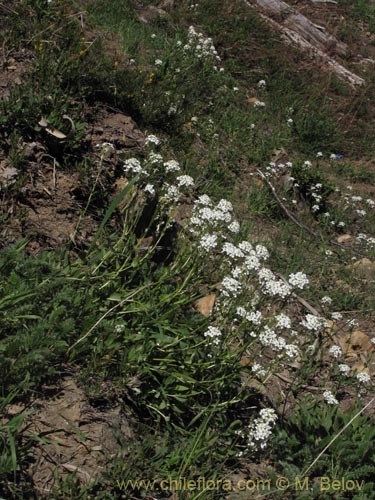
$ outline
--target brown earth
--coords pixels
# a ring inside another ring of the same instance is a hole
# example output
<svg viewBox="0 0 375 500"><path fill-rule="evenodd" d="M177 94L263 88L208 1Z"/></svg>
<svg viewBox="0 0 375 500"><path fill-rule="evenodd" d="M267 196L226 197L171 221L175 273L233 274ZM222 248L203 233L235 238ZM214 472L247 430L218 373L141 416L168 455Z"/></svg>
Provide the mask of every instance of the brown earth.
<svg viewBox="0 0 375 500"><path fill-rule="evenodd" d="M24 473L30 480L38 493L43 497L51 492L56 480L56 474L62 481L69 474L74 473L81 484L87 484L100 477L105 470L112 457L120 455L123 445L135 438L131 429L130 417L124 411L120 403L112 407L98 408L94 407L85 393L79 386L74 376L67 376L54 387L44 387L41 396L34 399L23 426L29 434L39 436L29 454L29 468ZM17 416L23 409L22 405L8 405L6 417Z"/></svg>

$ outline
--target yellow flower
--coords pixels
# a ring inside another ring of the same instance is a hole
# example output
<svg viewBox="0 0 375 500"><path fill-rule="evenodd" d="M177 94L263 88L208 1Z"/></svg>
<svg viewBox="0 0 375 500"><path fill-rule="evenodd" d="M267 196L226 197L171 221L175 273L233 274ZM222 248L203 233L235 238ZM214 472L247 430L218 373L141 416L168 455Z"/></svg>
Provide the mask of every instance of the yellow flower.
<svg viewBox="0 0 375 500"><path fill-rule="evenodd" d="M115 60L113 64L114 67L117 68L119 64L119 61Z"/></svg>

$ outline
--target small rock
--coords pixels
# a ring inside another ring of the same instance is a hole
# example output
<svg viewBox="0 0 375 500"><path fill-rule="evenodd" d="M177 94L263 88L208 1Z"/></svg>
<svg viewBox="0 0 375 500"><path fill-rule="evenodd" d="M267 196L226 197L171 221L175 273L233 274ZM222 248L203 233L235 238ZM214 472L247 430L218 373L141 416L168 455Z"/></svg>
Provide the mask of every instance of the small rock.
<svg viewBox="0 0 375 500"><path fill-rule="evenodd" d="M213 307L215 302L216 296L217 295L213 293L206 296L198 300L194 303L195 309L203 315L207 317L211 315Z"/></svg>
<svg viewBox="0 0 375 500"><path fill-rule="evenodd" d="M352 235L348 234L343 234L345 235L342 235L337 238L337 242L341 244L344 243L351 241L353 239Z"/></svg>
<svg viewBox="0 0 375 500"><path fill-rule="evenodd" d="M148 8L144 9L139 12L138 19L142 22L147 24L153 21L159 17L164 15L165 17L166 13L163 9L153 6L149 6Z"/></svg>
<svg viewBox="0 0 375 500"><path fill-rule="evenodd" d="M363 258L359 260L345 267L355 272L358 276L365 277L369 277L373 274L375 270L375 266L374 263L369 259L367 258Z"/></svg>

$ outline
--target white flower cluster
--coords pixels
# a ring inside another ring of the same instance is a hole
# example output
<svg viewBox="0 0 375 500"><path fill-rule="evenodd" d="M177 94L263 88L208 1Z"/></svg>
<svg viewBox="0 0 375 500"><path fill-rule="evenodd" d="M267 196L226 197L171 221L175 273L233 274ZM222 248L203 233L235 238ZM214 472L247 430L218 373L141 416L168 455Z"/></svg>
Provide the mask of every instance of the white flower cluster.
<svg viewBox="0 0 375 500"><path fill-rule="evenodd" d="M357 380L361 383L366 383L370 381L371 379L370 375L366 372L359 372L356 376Z"/></svg>
<svg viewBox="0 0 375 500"><path fill-rule="evenodd" d="M233 223L231 212L233 211L232 205L227 200L222 200L215 206L211 199L206 195L204 195L199 197L193 205L192 214L190 221L190 231L194 234L210 234L213 232L217 232L221 234L222 230L227 229L229 225Z"/></svg>
<svg viewBox="0 0 375 500"><path fill-rule="evenodd" d="M325 296L321 299L321 303L324 305L326 304L328 305L332 304L332 300L329 296Z"/></svg>
<svg viewBox="0 0 375 500"><path fill-rule="evenodd" d="M291 292L291 288L288 284L283 282L281 279L277 279L273 272L270 269L262 267L258 274L259 281L261 285L261 289L264 294L269 295L275 297L279 297L283 299L287 297Z"/></svg>
<svg viewBox="0 0 375 500"><path fill-rule="evenodd" d="M222 333L220 329L216 327L212 326L209 326L206 332L203 334L205 338L209 338L211 343L215 345L219 345L221 341Z"/></svg>
<svg viewBox="0 0 375 500"><path fill-rule="evenodd" d="M247 446L251 449L264 449L266 446L269 438L272 433L272 429L277 419L276 413L273 409L269 408L267 409L262 409L259 414L259 417L257 418L250 424L249 429L250 432L248 437Z"/></svg>
<svg viewBox="0 0 375 500"><path fill-rule="evenodd" d="M137 174L147 176L149 175L147 171L146 170L142 168L141 162L136 158L130 158L124 161L124 166L123 168L125 173Z"/></svg>
<svg viewBox="0 0 375 500"><path fill-rule="evenodd" d="M292 325L291 320L288 316L283 313L281 313L275 317L276 321L276 327L277 327L281 329L291 329Z"/></svg>
<svg viewBox="0 0 375 500"><path fill-rule="evenodd" d="M293 273L289 275L289 284L293 286L295 288L302 289L306 287L309 283L309 281L306 275L307 274L305 274L301 272L296 272L298 273Z"/></svg>
<svg viewBox="0 0 375 500"><path fill-rule="evenodd" d="M213 249L217 247L217 243L218 237L216 234L205 234L200 238L199 242L199 246L203 251L208 252Z"/></svg>
<svg viewBox="0 0 375 500"><path fill-rule="evenodd" d="M267 375L267 371L258 363L254 363L251 369L254 374L259 377L263 377Z"/></svg>
<svg viewBox="0 0 375 500"><path fill-rule="evenodd" d="M373 237L369 236L364 233L359 233L356 238L359 243L364 243L368 246L370 247L374 247L375 245L375 237Z"/></svg>
<svg viewBox="0 0 375 500"><path fill-rule="evenodd" d="M188 42L183 48L184 52L188 53L192 53L199 59L213 59L217 61L221 60L218 54L211 38L206 37L201 33L197 32L193 26L190 26L188 32Z"/></svg>
<svg viewBox="0 0 375 500"><path fill-rule="evenodd" d="M316 316L311 314L307 314L305 318L300 324L309 330L318 332L319 331L323 328L327 328L328 327L328 323L326 319L322 317Z"/></svg>
<svg viewBox="0 0 375 500"><path fill-rule="evenodd" d="M181 187L193 187L194 185L194 180L191 176L187 175L182 175L176 178L179 189Z"/></svg>
<svg viewBox="0 0 375 500"><path fill-rule="evenodd" d="M234 278L226 276L222 281L222 294L226 297L237 297L241 291L242 287L242 285L239 281Z"/></svg>
<svg viewBox="0 0 375 500"><path fill-rule="evenodd" d="M345 375L348 375L350 371L350 367L348 365L344 364L340 364L338 367L339 372Z"/></svg>
<svg viewBox="0 0 375 500"><path fill-rule="evenodd" d="M151 144L152 145L158 146L160 143L160 139L154 135L150 134L152 135L148 135L145 139L145 144L147 145Z"/></svg>
<svg viewBox="0 0 375 500"><path fill-rule="evenodd" d="M338 346L336 345L332 345L329 349L329 351L328 351L333 357L337 358L341 357L342 353L342 349Z"/></svg>
<svg viewBox="0 0 375 500"><path fill-rule="evenodd" d="M162 189L163 193L160 200L169 203L179 202L178 201L179 199L181 194L177 186L173 185L171 185L168 183L164 183L162 187Z"/></svg>
<svg viewBox="0 0 375 500"><path fill-rule="evenodd" d="M330 405L334 405L338 404L338 401L334 396L331 391L327 390L323 393L323 397L328 404Z"/></svg>
<svg viewBox="0 0 375 500"><path fill-rule="evenodd" d="M150 152L148 156L148 161L153 165L159 164L163 162L163 157L159 154L158 153Z"/></svg>
<svg viewBox="0 0 375 500"><path fill-rule="evenodd" d="M165 173L173 172L177 172L181 170L179 163L175 160L170 160L166 162L164 162Z"/></svg>

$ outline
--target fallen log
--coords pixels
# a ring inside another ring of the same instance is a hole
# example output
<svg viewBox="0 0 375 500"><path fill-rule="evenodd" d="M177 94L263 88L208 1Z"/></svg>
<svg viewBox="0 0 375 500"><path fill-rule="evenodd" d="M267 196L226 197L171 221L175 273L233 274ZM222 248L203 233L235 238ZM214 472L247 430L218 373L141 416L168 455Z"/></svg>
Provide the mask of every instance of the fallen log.
<svg viewBox="0 0 375 500"><path fill-rule="evenodd" d="M347 48L346 44L340 42L327 32L324 27L318 26L313 23L306 17L282 0L243 0L249 7L256 10L265 21L269 25L279 32L286 43L295 45L318 61L324 64L334 72L338 77L348 82L352 87L365 84L365 80L354 73L350 71L334 59L333 55L337 55L341 56L345 55Z"/></svg>

